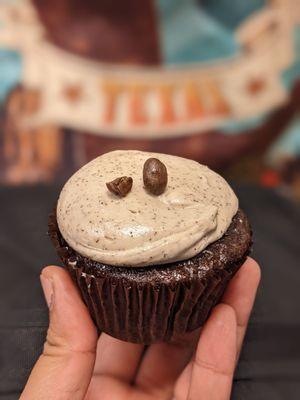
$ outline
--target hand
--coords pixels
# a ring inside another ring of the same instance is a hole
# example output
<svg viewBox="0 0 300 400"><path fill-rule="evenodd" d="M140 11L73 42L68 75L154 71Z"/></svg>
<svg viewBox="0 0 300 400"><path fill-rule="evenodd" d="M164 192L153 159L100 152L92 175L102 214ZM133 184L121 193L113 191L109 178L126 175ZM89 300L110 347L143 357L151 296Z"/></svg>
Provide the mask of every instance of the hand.
<svg viewBox="0 0 300 400"><path fill-rule="evenodd" d="M42 271L41 280L50 313L50 323L43 353L34 367L20 400L165 400L169 399L176 400L229 400L234 371L242 344L260 278L260 270L255 261L249 258L231 281L223 297L222 303L215 307L201 332L196 331L186 335L175 343L161 343L152 345L147 348L141 345L123 342L102 333L98 339L96 330L86 308L81 299L67 272L58 267L47 267Z"/></svg>

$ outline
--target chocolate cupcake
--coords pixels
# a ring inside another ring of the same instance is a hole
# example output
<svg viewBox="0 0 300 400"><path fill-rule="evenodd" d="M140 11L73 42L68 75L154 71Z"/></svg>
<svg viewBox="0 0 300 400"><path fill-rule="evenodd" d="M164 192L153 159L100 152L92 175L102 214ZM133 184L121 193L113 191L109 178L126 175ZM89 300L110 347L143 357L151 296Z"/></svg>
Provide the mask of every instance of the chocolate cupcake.
<svg viewBox="0 0 300 400"><path fill-rule="evenodd" d="M238 207L238 201L233 191L223 178L208 168L194 161L168 155L131 151L115 151L98 157L76 172L65 185L60 195L56 210L49 218L49 234L65 266L78 286L83 298L98 329L120 339L133 342L148 344L160 341L167 341L201 326L206 320L213 306L218 302L231 278L244 261L251 247L251 230L246 216Z"/></svg>

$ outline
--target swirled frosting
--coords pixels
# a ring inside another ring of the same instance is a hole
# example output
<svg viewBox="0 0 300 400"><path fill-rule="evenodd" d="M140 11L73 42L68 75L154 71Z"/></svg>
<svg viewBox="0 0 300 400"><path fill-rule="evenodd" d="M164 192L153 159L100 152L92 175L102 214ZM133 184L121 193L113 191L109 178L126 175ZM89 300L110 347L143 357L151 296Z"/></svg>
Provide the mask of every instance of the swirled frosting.
<svg viewBox="0 0 300 400"><path fill-rule="evenodd" d="M138 267L172 262L190 258L221 237L229 226L238 208L238 200L231 188L223 178L208 168L194 161L170 155L137 151L114 151L100 156L79 169L67 182L62 190L58 201L57 212L58 225L62 235L69 245L79 253L93 260L112 265ZM163 194L156 196L149 194L143 186L143 164L149 157L156 157L166 165L168 172L168 184ZM105 183L122 176L130 176L134 179L132 189L126 197L120 198L108 191Z"/></svg>

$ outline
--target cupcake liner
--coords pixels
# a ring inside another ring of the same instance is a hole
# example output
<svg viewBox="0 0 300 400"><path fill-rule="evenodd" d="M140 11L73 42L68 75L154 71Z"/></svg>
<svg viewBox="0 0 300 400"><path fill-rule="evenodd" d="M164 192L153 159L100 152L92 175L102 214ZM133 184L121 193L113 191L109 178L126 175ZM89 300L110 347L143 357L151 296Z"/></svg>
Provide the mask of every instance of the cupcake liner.
<svg viewBox="0 0 300 400"><path fill-rule="evenodd" d="M154 285L150 282L139 282L123 279L117 279L109 274L90 272L82 258L76 256L76 252L68 246L60 234L56 221L56 216L52 215L49 219L49 234L56 249L65 266L79 289L83 299L99 331L103 332L122 340L137 343L149 344L162 341L170 341L186 332L190 332L202 326L208 317L213 307L220 299L231 277L245 261L248 252L238 261L227 265L221 269L212 269L206 273L204 278L194 278L187 282L178 281L175 285L168 285L164 283Z"/></svg>
<svg viewBox="0 0 300 400"><path fill-rule="evenodd" d="M196 329L204 324L213 306L218 302L224 291L232 274L213 274L203 282L195 282L188 286L178 282L177 288L171 289L164 284L157 288L153 288L148 284L142 285L132 284L129 288L121 282L115 283L108 277L98 277L82 272L82 268L67 263L66 267L75 279L84 300L99 330L107 333L119 339L136 343L148 344L161 341L169 341L184 333ZM243 263L242 259L239 264L235 264L233 272Z"/></svg>

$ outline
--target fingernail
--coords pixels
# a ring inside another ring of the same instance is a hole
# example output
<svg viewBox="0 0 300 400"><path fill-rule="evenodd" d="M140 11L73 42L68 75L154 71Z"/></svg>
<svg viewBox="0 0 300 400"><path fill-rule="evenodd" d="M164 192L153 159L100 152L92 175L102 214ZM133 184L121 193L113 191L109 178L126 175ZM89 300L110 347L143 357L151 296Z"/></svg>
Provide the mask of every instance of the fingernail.
<svg viewBox="0 0 300 400"><path fill-rule="evenodd" d="M41 286L42 286L45 298L47 304L50 311L53 305L53 295L54 293L53 288L53 284L52 280L41 275L40 278L41 282Z"/></svg>

